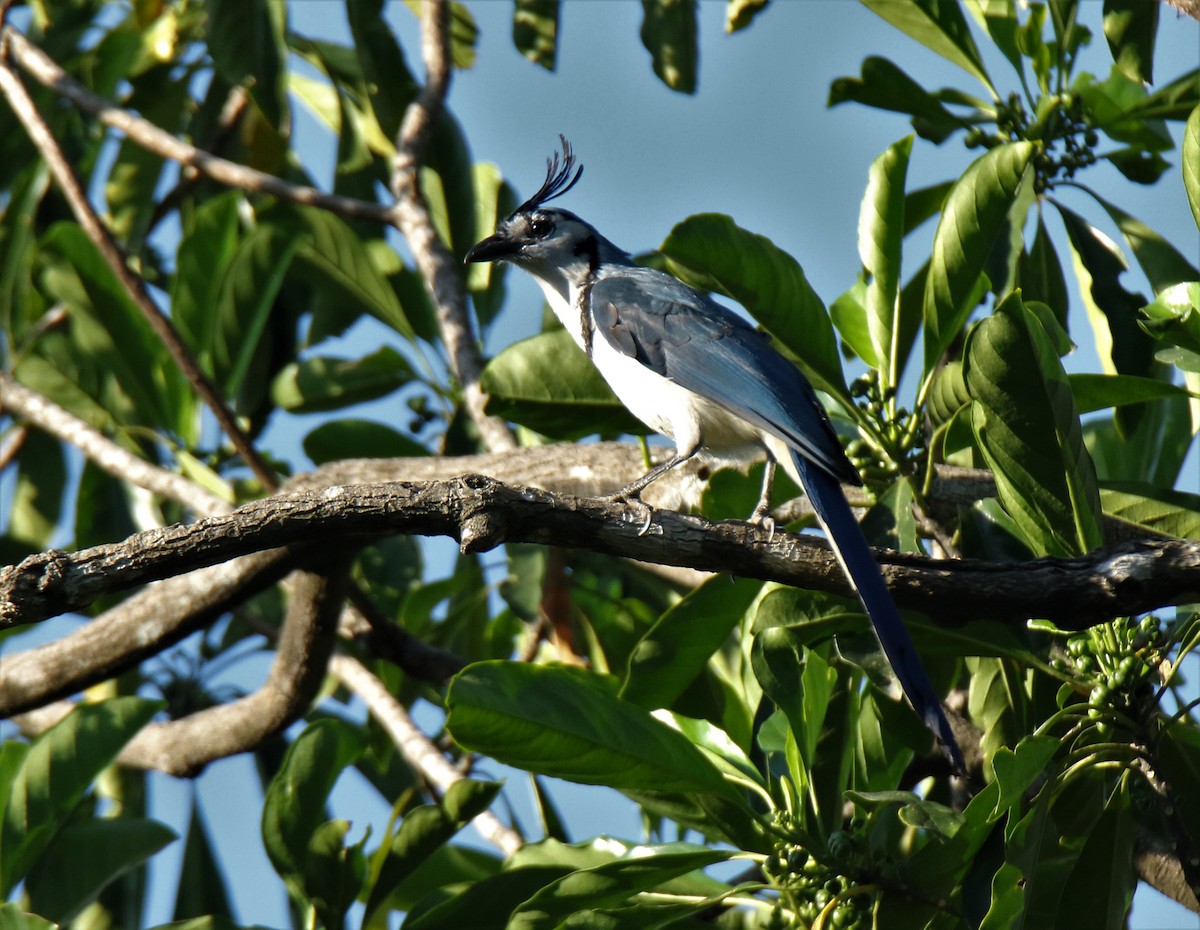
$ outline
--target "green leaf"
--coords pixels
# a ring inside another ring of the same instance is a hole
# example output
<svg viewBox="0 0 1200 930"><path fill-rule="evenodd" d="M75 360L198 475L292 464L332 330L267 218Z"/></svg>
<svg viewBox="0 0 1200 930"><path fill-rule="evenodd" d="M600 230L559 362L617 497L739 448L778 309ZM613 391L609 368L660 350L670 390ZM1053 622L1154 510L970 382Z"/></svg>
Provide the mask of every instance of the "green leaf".
<svg viewBox="0 0 1200 930"><path fill-rule="evenodd" d="M41 279L48 293L71 307L70 351L80 369L77 375L83 388L100 401L117 422L151 426L174 425L181 421L181 411L193 410L192 394L158 339L114 274L81 227L67 221L53 225L43 238L39 257L47 262Z"/></svg>
<svg viewBox="0 0 1200 930"><path fill-rule="evenodd" d="M640 707L616 697L616 681L580 669L490 660L469 666L453 679L447 697L447 728L458 744L518 768L581 783L606 785L619 789L725 794L730 790L713 764L683 736L657 720Z"/></svg>
<svg viewBox="0 0 1200 930"><path fill-rule="evenodd" d="M383 346L374 352L359 359L344 359L322 356L313 356L287 365L274 380L271 391L272 400L278 406L292 413L307 413L335 410L386 396L409 383L415 375L406 359L390 346Z"/></svg>
<svg viewBox="0 0 1200 930"><path fill-rule="evenodd" d="M413 339L413 332L394 289L381 271L370 253L350 226L329 211L306 207L286 207L280 204L270 211L271 219L297 232L300 237L296 257L311 273L317 282L330 287L408 339Z"/></svg>
<svg viewBox="0 0 1200 930"><path fill-rule="evenodd" d="M959 5L938 0L863 0L864 5L895 27L980 80L990 90L993 86Z"/></svg>
<svg viewBox="0 0 1200 930"><path fill-rule="evenodd" d="M391 841L366 903L368 920L386 902L394 890L472 819L488 808L502 787L500 783L462 779L451 786L440 804L419 806L408 811Z"/></svg>
<svg viewBox="0 0 1200 930"><path fill-rule="evenodd" d="M428 455L428 449L412 438L387 425L367 420L350 418L341 418L321 424L308 433L303 440L304 451L315 465L351 458L389 458L418 457Z"/></svg>
<svg viewBox="0 0 1200 930"><path fill-rule="evenodd" d="M1116 66L1132 80L1152 84L1153 55L1159 16L1158 4L1145 4L1139 0L1103 0L1103 30Z"/></svg>
<svg viewBox="0 0 1200 930"><path fill-rule="evenodd" d="M972 421L976 439L996 479L999 498L1039 554L1078 555L1097 547L1103 542L1098 519L1101 513L1095 470L1083 444L1081 428L1066 375L1045 330L1014 293L970 334L964 354L966 383L974 401Z"/></svg>
<svg viewBox="0 0 1200 930"><path fill-rule="evenodd" d="M1042 302L1049 307L1062 327L1067 327L1070 301L1061 262L1039 209L1035 236L1027 252L1023 252L1019 258L1017 279L1024 300Z"/></svg>
<svg viewBox="0 0 1200 930"><path fill-rule="evenodd" d="M6 525L5 534L11 543L18 544L26 551L21 555L39 551L48 547L57 530L63 507L67 475L63 446L58 440L39 430L27 429L11 463L16 465L15 482L5 508ZM5 433L3 440L15 438L11 433ZM14 550L14 562L21 557Z"/></svg>
<svg viewBox="0 0 1200 930"><path fill-rule="evenodd" d="M1100 490L1101 500L1105 513L1155 532L1181 538L1200 540L1200 496L1144 482L1107 482Z"/></svg>
<svg viewBox="0 0 1200 930"><path fill-rule="evenodd" d="M1089 320L1095 334L1097 351L1105 372L1138 375L1152 374L1154 362L1154 348L1152 340L1140 328L1137 321L1139 310L1148 302L1142 295L1127 291L1120 283L1120 277L1126 270L1125 260L1114 242L1077 214L1056 203L1064 221Z"/></svg>
<svg viewBox="0 0 1200 930"><path fill-rule="evenodd" d="M233 914L228 887L198 804L193 798L172 919L178 921L212 915L233 920Z"/></svg>
<svg viewBox="0 0 1200 930"><path fill-rule="evenodd" d="M723 575L708 580L661 616L643 636L630 655L628 669L620 695L622 699L648 709L670 707L704 668L712 655L726 640L758 596L763 583L746 579L732 581Z"/></svg>
<svg viewBox="0 0 1200 930"><path fill-rule="evenodd" d="M503 873L485 878L467 886L447 900L413 909L404 923L404 930L461 930L468 927L472 930L507 930L509 917L515 909L547 885L569 873L571 869L556 865L544 865L506 869Z"/></svg>
<svg viewBox="0 0 1200 930"><path fill-rule="evenodd" d="M957 182L947 198L935 235L931 262L925 289L923 313L926 327L925 342L925 372L932 372L941 356L955 338L983 293L980 281L986 263L999 240L1009 232L1009 212L1015 201L1033 151L1031 143L1017 143L996 147L974 162Z"/></svg>
<svg viewBox="0 0 1200 930"><path fill-rule="evenodd" d="M1093 193L1096 199L1105 209L1118 227L1148 279L1154 292L1158 293L1170 286L1184 282L1200 280L1200 271L1170 243L1140 220L1126 213L1115 205Z"/></svg>
<svg viewBox="0 0 1200 930"><path fill-rule="evenodd" d="M345 848L343 838L349 824L326 820L325 804L338 776L365 751L364 731L340 720L328 718L311 723L290 745L281 766L268 787L263 807L262 824L263 844L275 870L282 877L293 894L317 910L326 926L341 926L341 917L358 892L355 881L357 850Z"/></svg>
<svg viewBox="0 0 1200 930"><path fill-rule="evenodd" d="M893 62L881 56L869 56L862 61L860 78L840 77L831 83L827 106L832 107L847 102L854 102L878 109L910 114L915 131L923 138L938 145L956 131L965 128L965 123Z"/></svg>
<svg viewBox="0 0 1200 930"><path fill-rule="evenodd" d="M68 818L93 781L116 757L120 750L161 708L161 704L132 697L118 697L99 703L78 705L67 717L41 735L30 747L13 779L0 833L0 896L7 896L22 879Z"/></svg>
<svg viewBox="0 0 1200 930"><path fill-rule="evenodd" d="M768 7L769 0L727 0L726 6L725 29L726 33L731 34L747 28L756 17Z"/></svg>
<svg viewBox="0 0 1200 930"><path fill-rule="evenodd" d="M0 903L0 930L57 930L57 925L39 916L24 912L20 906L12 902Z"/></svg>
<svg viewBox="0 0 1200 930"><path fill-rule="evenodd" d="M171 298L172 319L181 335L203 361L210 361L216 339L215 332L218 320L217 302L224 274L238 247L239 223L238 212L243 199L240 191L228 191L202 202L186 217L184 231L176 251L176 272L172 279Z"/></svg>
<svg viewBox="0 0 1200 930"><path fill-rule="evenodd" d="M697 214L674 227L659 249L668 261L669 270L693 286L720 293L740 303L748 312L797 357L816 387L843 398L848 397L832 324L823 304L807 280L799 263L765 237L740 228L729 216L720 214Z"/></svg>
<svg viewBox="0 0 1200 930"><path fill-rule="evenodd" d="M871 277L866 294L867 319L874 356L863 359L881 372L884 388L897 385L904 359L897 357L895 336L899 327L898 321L901 259L904 222L905 182L912 141L911 135L891 146L872 163L860 212L858 227L858 250L865 270Z"/></svg>
<svg viewBox="0 0 1200 930"><path fill-rule="evenodd" d="M570 922L571 917L586 909L615 907L643 892L653 891L671 880L729 858L731 852L695 848L666 851L647 855L641 854L573 872L545 886L514 910L507 925L510 930L551 930Z"/></svg>
<svg viewBox="0 0 1200 930"><path fill-rule="evenodd" d="M558 27L560 14L560 0L515 0L513 18L513 42L518 51L529 60L553 73L556 66Z"/></svg>
<svg viewBox="0 0 1200 930"><path fill-rule="evenodd" d="M571 441L590 435L613 436L623 433L644 434L648 429L628 412L565 330L558 329L523 340L507 347L485 367L481 381L483 389L488 395L487 412L511 420L552 438Z"/></svg>
<svg viewBox="0 0 1200 930"><path fill-rule="evenodd" d="M1200 105L1196 105L1187 120L1182 146L1181 161L1184 184L1191 210L1198 228L1200 228Z"/></svg>
<svg viewBox="0 0 1200 930"><path fill-rule="evenodd" d="M1118 406L1141 403L1168 397L1188 396L1188 391L1183 387L1159 379L1126 375L1111 375L1081 373L1068 375L1068 380L1074 396L1076 409L1081 414Z"/></svg>
<svg viewBox="0 0 1200 930"><path fill-rule="evenodd" d="M230 84L247 86L252 98L272 126L286 132L290 123L286 93L286 5L282 0L211 0L205 7L207 14L207 47L216 68Z"/></svg>
<svg viewBox="0 0 1200 930"><path fill-rule="evenodd" d="M643 45L651 53L654 72L670 89L687 94L695 93L698 67L698 34L696 0L642 0L643 18L640 34Z"/></svg>
<svg viewBox="0 0 1200 930"><path fill-rule="evenodd" d="M25 887L32 909L42 916L59 923L66 923L75 917L117 878L140 865L154 854L177 838L175 832L158 821L135 817L123 817L114 819L94 818L65 826L43 852L26 879Z"/></svg>
<svg viewBox="0 0 1200 930"><path fill-rule="evenodd" d="M416 96L419 89L407 65L403 52L383 14L383 0L350 0L345 7L355 51L368 92L372 110L384 135L390 140L396 137L407 106Z"/></svg>

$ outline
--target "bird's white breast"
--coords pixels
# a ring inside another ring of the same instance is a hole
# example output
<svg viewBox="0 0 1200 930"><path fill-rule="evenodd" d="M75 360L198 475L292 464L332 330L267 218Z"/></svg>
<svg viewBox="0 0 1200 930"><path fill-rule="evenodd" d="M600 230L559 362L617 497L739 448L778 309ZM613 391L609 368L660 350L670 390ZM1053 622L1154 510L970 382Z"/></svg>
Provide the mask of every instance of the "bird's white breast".
<svg viewBox="0 0 1200 930"><path fill-rule="evenodd" d="M762 443L759 431L719 406L650 369L636 359L617 350L598 332L592 338L592 361L622 403L640 420L653 430L674 440L680 450L690 449L702 442L707 452L721 459L740 460L761 455ZM551 283L538 278L550 306L580 348L586 350L579 308L577 287L567 286L565 295Z"/></svg>

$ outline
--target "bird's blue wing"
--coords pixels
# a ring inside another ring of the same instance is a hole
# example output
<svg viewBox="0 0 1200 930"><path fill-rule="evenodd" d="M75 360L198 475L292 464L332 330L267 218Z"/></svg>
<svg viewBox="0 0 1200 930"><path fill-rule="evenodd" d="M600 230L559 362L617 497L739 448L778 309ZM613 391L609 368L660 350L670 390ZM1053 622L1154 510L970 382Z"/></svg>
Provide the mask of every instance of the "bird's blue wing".
<svg viewBox="0 0 1200 930"><path fill-rule="evenodd" d="M825 412L804 375L769 344L769 340L733 312L698 293L667 274L652 269L629 267L597 280L590 289L589 302L597 336L654 371L685 388L712 401L756 427L780 438L838 481L861 485L861 478L847 459Z"/></svg>

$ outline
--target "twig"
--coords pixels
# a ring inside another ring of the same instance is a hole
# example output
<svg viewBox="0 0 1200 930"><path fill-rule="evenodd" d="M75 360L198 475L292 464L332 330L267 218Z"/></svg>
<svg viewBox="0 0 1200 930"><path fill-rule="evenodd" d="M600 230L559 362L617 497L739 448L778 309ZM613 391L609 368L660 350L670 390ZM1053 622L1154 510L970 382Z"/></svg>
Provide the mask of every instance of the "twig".
<svg viewBox="0 0 1200 930"><path fill-rule="evenodd" d="M349 656L338 654L330 659L330 672L363 700L372 716L383 726L405 759L443 794L454 784L465 778L442 754L415 724L402 704L391 694L383 683L357 660ZM511 855L523 845L521 837L489 811L485 811L472 820L481 835L499 848L506 856Z"/></svg>
<svg viewBox="0 0 1200 930"><path fill-rule="evenodd" d="M221 427L245 462L266 487L273 490L278 484L275 474L239 426L214 385L197 364L170 321L157 306L140 278L130 270L118 246L92 207L80 182L17 74L11 67L9 51L19 34L7 26L0 38L0 88L40 153L47 163L77 220L181 371L216 417Z"/></svg>
<svg viewBox="0 0 1200 930"><path fill-rule="evenodd" d="M480 385L482 362L475 339L459 267L437 234L419 185L419 170L432 127L442 112L451 77L449 45L449 4L444 0L427 0L422 5L422 50L426 73L424 87L405 112L398 135L391 184L396 201L392 213L396 225L405 236L435 306L440 331L453 372L462 387L466 409L490 451L503 451L517 445L505 421L484 413L486 397Z"/></svg>
<svg viewBox="0 0 1200 930"><path fill-rule="evenodd" d="M39 48L13 27L6 27L0 39L9 42L12 58L32 77L41 84L58 92L105 125L118 130L144 149L197 170L213 180L231 187L262 193L292 202L321 208L345 217L392 224L391 208L377 203L322 192L312 187L291 184L277 177L219 157L182 141L146 120L116 106L76 82Z"/></svg>
<svg viewBox="0 0 1200 930"><path fill-rule="evenodd" d="M113 476L181 504L200 516L210 516L230 512L231 505L192 481L150 463L126 450L80 419L40 394L22 385L6 373L0 372L0 410L6 410L27 420L46 432L78 448L88 459Z"/></svg>

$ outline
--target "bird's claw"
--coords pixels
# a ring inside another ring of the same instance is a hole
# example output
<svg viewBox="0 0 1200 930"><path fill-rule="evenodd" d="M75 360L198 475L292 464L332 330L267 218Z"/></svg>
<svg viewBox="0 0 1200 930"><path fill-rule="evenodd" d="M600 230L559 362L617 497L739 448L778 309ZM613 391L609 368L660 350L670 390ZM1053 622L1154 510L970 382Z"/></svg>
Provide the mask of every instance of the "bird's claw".
<svg viewBox="0 0 1200 930"><path fill-rule="evenodd" d="M757 525L767 533L767 542L770 543L773 539L776 527L776 522L769 512L769 508L760 508L756 507L748 522Z"/></svg>
<svg viewBox="0 0 1200 930"><path fill-rule="evenodd" d="M641 510L644 514L644 519L637 535L641 537L646 535L652 526L653 508L640 499L637 494L631 494L625 491L605 496L599 499L608 502L625 505L630 510Z"/></svg>

